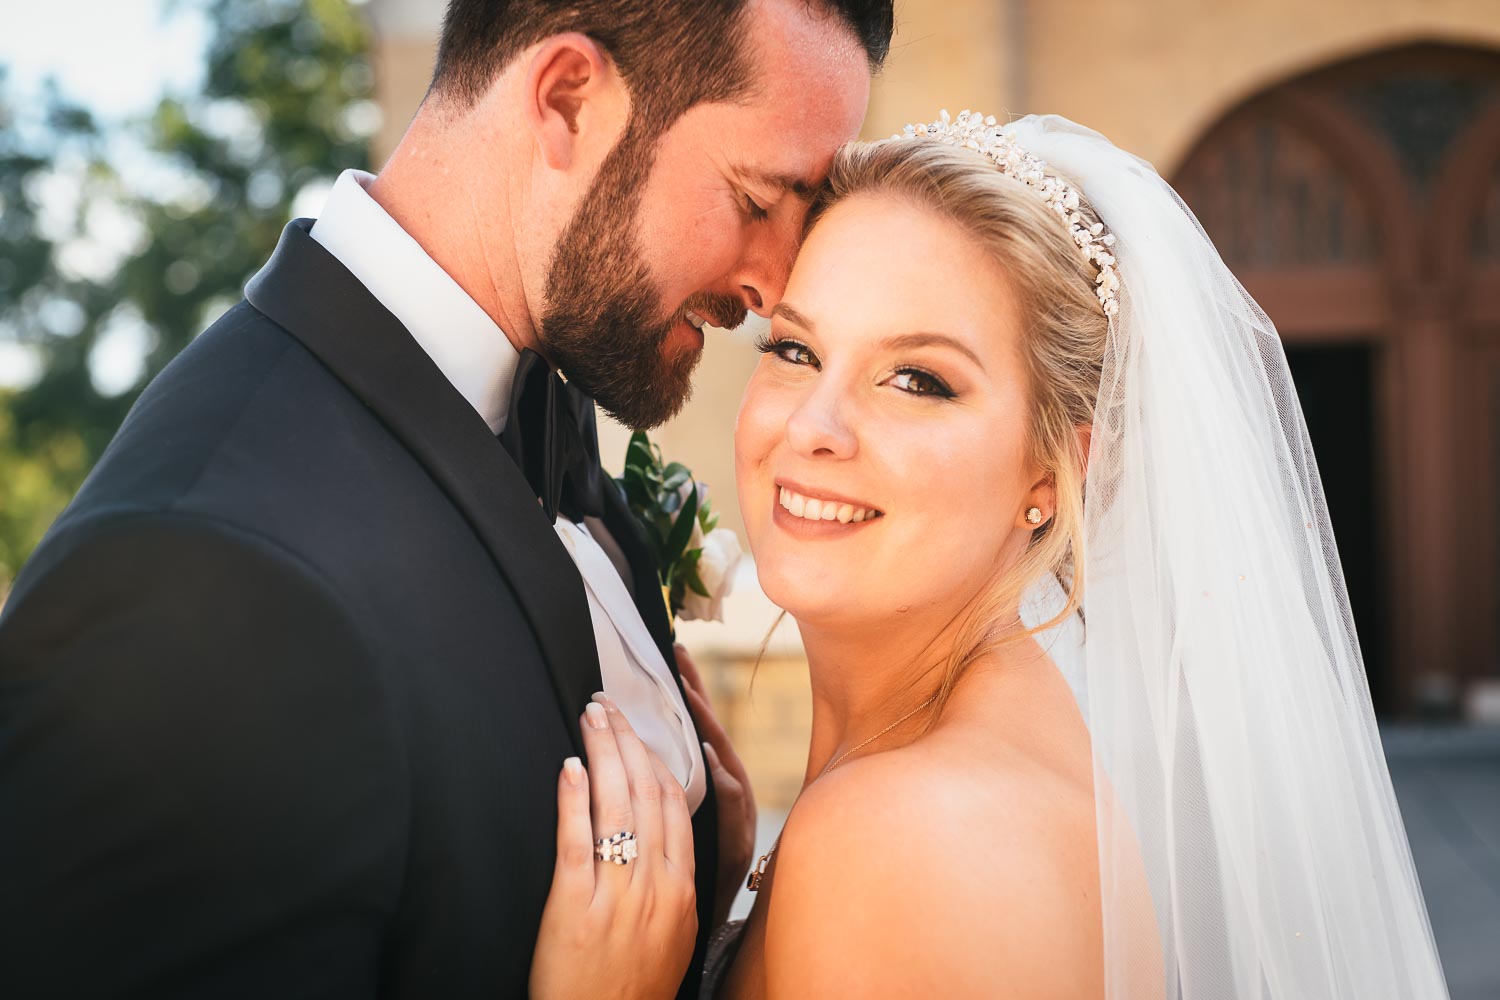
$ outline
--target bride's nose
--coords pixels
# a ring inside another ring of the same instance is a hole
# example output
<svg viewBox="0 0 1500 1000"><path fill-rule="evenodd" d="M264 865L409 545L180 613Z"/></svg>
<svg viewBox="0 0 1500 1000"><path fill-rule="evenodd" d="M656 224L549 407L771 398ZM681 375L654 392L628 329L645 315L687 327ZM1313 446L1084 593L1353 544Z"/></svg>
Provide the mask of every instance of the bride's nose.
<svg viewBox="0 0 1500 1000"><path fill-rule="evenodd" d="M846 460L854 457L858 450L857 438L849 422L846 392L830 379L819 378L792 412L786 423L786 440L796 453L804 457L828 458Z"/></svg>

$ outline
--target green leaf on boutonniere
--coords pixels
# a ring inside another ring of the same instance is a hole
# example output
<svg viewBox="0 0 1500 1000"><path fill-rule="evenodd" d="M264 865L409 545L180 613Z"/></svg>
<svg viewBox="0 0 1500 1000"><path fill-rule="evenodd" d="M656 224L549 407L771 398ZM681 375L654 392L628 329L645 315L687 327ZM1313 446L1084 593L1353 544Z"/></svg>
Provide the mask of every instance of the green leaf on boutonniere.
<svg viewBox="0 0 1500 1000"><path fill-rule="evenodd" d="M663 489L674 493L680 490L682 486L692 481L691 473L685 466L674 462L667 466L664 471Z"/></svg>
<svg viewBox="0 0 1500 1000"><path fill-rule="evenodd" d="M645 432L637 432L633 433L627 452L626 467L642 467L659 464L656 452Z"/></svg>
<svg viewBox="0 0 1500 1000"><path fill-rule="evenodd" d="M692 536L697 516L699 501L696 489L687 491L687 497L675 519L665 547L666 563L674 566L680 561Z"/></svg>
<svg viewBox="0 0 1500 1000"><path fill-rule="evenodd" d="M687 587L705 599L712 599L711 595L702 581L698 569L698 565L704 550L700 548L695 550L691 553L692 559L684 578Z"/></svg>
<svg viewBox="0 0 1500 1000"><path fill-rule="evenodd" d="M704 549L693 543L714 530L720 521L705 492L695 481L689 468L678 462L664 463L660 450L644 432L636 432L631 438L622 475L617 481L625 496L629 509L643 529L657 561L659 579L667 595L669 609L674 616L679 613L689 592L705 599L712 599L699 571Z"/></svg>

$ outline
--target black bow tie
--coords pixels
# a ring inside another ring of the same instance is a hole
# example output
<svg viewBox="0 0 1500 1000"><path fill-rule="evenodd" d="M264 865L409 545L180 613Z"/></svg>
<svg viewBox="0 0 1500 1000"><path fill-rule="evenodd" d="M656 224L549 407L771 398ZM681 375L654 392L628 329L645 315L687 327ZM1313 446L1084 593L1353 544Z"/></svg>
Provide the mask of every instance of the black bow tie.
<svg viewBox="0 0 1500 1000"><path fill-rule="evenodd" d="M593 399L564 380L545 358L527 348L521 352L514 378L506 426L499 436L500 443L515 461L538 496L549 520L555 522L559 513L577 522L585 516L604 516L604 477L600 466Z"/></svg>

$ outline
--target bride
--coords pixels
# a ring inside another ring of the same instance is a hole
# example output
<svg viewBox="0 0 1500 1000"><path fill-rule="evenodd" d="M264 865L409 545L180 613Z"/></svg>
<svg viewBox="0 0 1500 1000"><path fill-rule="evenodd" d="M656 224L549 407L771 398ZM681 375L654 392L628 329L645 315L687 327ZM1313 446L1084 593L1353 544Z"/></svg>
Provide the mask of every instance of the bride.
<svg viewBox="0 0 1500 1000"><path fill-rule="evenodd" d="M1232 277L1189 212L1149 166L1062 118L1027 118L1004 126L968 112L840 151L744 398L735 437L740 503L763 590L797 619L810 666L814 717L804 788L774 849L754 866L751 916L719 933L704 992L727 997L885 996L1443 998L1447 993L1380 746L1321 487L1286 363L1273 326ZM533 965L534 996L673 995L692 948L691 841L678 788L658 773L621 713L601 698L585 717L590 773L570 760L559 783L559 862ZM638 854L626 864L596 861L595 840L633 832Z"/></svg>

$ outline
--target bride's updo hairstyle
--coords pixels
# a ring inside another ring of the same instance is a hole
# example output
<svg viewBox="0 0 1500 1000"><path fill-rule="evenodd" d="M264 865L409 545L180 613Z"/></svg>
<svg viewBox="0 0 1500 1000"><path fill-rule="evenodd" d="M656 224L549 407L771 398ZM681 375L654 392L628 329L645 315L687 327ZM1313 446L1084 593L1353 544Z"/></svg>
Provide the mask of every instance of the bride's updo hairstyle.
<svg viewBox="0 0 1500 1000"><path fill-rule="evenodd" d="M1034 531L1027 551L977 606L960 631L931 718L935 720L962 671L979 656L1011 639L1048 629L1079 611L1083 582L1075 571L1084 553L1083 496L1087 456L1080 445L1078 429L1092 427L1109 324L1096 289L1100 268L1081 254L1067 220L1023 182L1008 176L980 152L928 140L897 137L883 141L849 143L836 154L825 189L807 216L809 233L835 204L858 194L901 197L924 211L938 212L972 237L977 252L986 253L1005 270L1016 293L1023 326L1020 352L1028 377L1030 419L1026 428L1028 455L1053 480L1056 500L1051 518ZM1054 618L1020 634L1013 628L1015 611L1027 590L1047 572L1055 576L1067 594L1067 604ZM1081 197L1075 209L1089 228L1100 220Z"/></svg>

